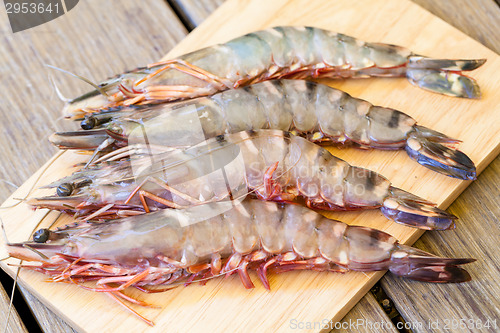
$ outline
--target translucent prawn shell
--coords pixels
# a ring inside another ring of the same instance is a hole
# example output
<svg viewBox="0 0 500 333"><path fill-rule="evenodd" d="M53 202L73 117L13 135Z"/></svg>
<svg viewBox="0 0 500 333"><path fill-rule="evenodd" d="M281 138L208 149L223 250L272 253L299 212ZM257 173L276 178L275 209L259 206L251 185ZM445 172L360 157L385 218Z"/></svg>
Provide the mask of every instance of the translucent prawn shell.
<svg viewBox="0 0 500 333"><path fill-rule="evenodd" d="M333 209L347 209L359 207L380 207L389 195L390 181L375 172L353 166L329 153L326 149L303 138L278 130L259 130L227 134L204 142L187 150L178 150L174 154L168 153L164 159L160 156L153 156L156 164L151 164L151 155L111 164L100 169L96 167L91 183L78 189L78 195L86 196L87 203L105 204L110 203L122 204L146 177L152 177L168 184L177 191L200 201L220 200L229 196L231 191L233 197L243 195L248 191L264 198L267 196L265 183L266 171L277 162L277 169L272 174L275 183L280 185L283 192L292 194L312 204L320 205L324 203ZM190 205L184 199L155 183L149 182L140 188L161 197L166 197L181 206ZM224 174L213 169L208 170L204 167L214 165L215 161L219 163L219 167L224 169ZM134 195L128 204L142 206L138 196ZM162 204L151 202L150 204L164 209ZM200 147L211 147L208 150L195 151ZM143 168L145 172L135 172ZM115 165L117 172L112 173ZM228 164L222 163L225 158ZM232 189L228 193L228 186Z"/></svg>
<svg viewBox="0 0 500 333"><path fill-rule="evenodd" d="M61 253L81 258L86 261L109 263L125 267L144 266L167 267L173 262L178 262L181 268L209 260L213 254L219 254L223 257L227 257L233 253L247 254L261 249L270 254L293 252L304 258L322 257L330 261L346 267L361 269L365 266L384 268L384 262L390 260L392 251L396 249L397 240L384 232L362 227L350 227L341 222L327 219L317 213L306 208L294 205L283 205L255 200L246 200L241 203L227 205L227 211L205 220L203 215L228 203L216 203L192 208L188 210L165 210L149 214L102 223L93 223L84 227L69 227L55 232L51 239L57 239L58 243L64 242L61 248ZM169 258L168 263L160 258Z"/></svg>
<svg viewBox="0 0 500 333"><path fill-rule="evenodd" d="M280 68L292 71L298 68L314 68L333 67L338 69L337 78L345 75L359 77L367 76L363 69L376 68L384 69L404 66L412 52L402 47L386 44L364 42L343 34L330 32L319 28L308 27L280 26L265 30L254 32L231 40L225 43L201 49L179 57L179 59L198 67L207 70L211 73L232 83L241 82L260 76L271 76ZM172 70L164 73L150 80L148 84L188 84L194 86L206 86L206 81ZM349 73L343 74L347 69Z"/></svg>
<svg viewBox="0 0 500 333"><path fill-rule="evenodd" d="M141 141L146 131L149 142L155 142L167 146L179 147L191 145L219 135L251 130L272 129L291 131L295 134L307 137L311 141L329 141L335 143L355 142L363 146L379 148L399 148L405 146L408 134L414 130L415 120L402 112L392 109L373 105L366 101L352 97L344 92L318 83L300 80L272 80L251 85L243 88L228 90L209 97L198 98L191 101L179 102L174 105L162 105L114 120L109 126L110 131L120 126L119 133L128 139L130 144Z"/></svg>

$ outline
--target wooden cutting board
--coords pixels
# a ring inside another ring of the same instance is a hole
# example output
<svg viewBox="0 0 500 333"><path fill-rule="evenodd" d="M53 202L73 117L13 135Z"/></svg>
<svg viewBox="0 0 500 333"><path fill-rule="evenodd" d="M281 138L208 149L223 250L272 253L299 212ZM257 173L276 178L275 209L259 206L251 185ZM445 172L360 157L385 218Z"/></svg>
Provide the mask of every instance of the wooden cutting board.
<svg viewBox="0 0 500 333"><path fill-rule="evenodd" d="M367 41L391 43L405 46L418 53L439 58L488 58L487 64L470 74L479 81L483 92L482 100L467 100L441 96L413 87L404 79L375 79L332 81L326 83L373 103L399 109L411 115L422 124L462 140L461 149L472 158L480 172L500 151L499 81L496 74L500 71L500 57L496 54L411 2L399 0L355 1L344 0L286 1L247 1L229 0L173 50L166 59L206 46L225 41L245 33L277 25L308 25L344 33ZM206 286L194 285L155 295L143 295L132 289L128 293L160 307L156 309L133 307L157 324L152 328L137 320L105 295L88 292L72 285L47 283L43 275L21 269L19 282L78 330L92 332L97 331L202 332L223 331L290 331L297 327L311 332L333 327L323 325L340 320L382 275L382 272L367 274L353 272L344 274L309 272L294 272L270 276L271 292L266 291L257 281L255 290L245 290L236 277L212 279ZM439 204L441 208L447 207L469 183L449 178L432 172L411 161L404 152L367 151L331 148L332 152L351 163L377 171L389 178L395 185ZM33 229L48 225L57 217L57 213L44 210L34 211L14 198L24 198L27 194L40 195L41 191L32 189L72 172L72 165L87 158L72 152L66 152L57 155L25 183L2 206L16 206L0 211L9 240L13 242L27 240ZM366 212L334 213L327 215L352 224L359 224L385 230L407 244L412 244L423 232L387 221L379 211ZM6 264L17 264L17 260L0 261L1 267L13 276L17 269ZM58 224L70 222L70 218L65 216ZM0 258L6 257L3 246L0 250Z"/></svg>

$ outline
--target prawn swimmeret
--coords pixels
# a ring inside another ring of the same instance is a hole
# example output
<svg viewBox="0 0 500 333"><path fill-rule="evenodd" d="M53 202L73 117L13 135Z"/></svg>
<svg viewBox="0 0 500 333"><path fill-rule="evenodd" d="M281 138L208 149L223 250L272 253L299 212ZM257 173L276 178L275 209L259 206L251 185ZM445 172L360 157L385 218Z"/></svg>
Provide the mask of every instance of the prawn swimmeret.
<svg viewBox="0 0 500 333"><path fill-rule="evenodd" d="M60 148L104 150L112 145L119 147L138 140L137 135L147 135L148 140L165 146L186 147L196 144L203 140L224 134L269 128L287 131L305 137L312 142L340 144L353 143L361 147L380 149L405 149L410 157L426 167L452 177L472 180L476 178L476 170L473 162L463 153L451 147L459 141L417 124L413 118L397 110L372 105L368 102L352 97L346 93L322 84L300 80L272 80L188 101L144 107L121 107L94 113L82 120L81 125L84 131L54 133L50 138L51 142Z"/></svg>
<svg viewBox="0 0 500 333"><path fill-rule="evenodd" d="M442 258L402 244L389 234L375 229L358 226L350 226L338 221L330 220L315 212L297 205L283 205L255 200L246 200L240 203L233 201L212 203L183 210L169 209L134 217L105 222L89 222L76 226L72 225L53 231L41 229L34 234L34 241L6 245L11 257L39 263L25 264L21 266L48 274L53 281L64 281L74 283L88 290L112 294L115 299L120 298L138 304L146 304L122 293L126 288L133 287L146 292L158 291L154 286L173 286L207 280L216 276L237 273L246 288L254 288L247 271L255 269L264 286L270 288L266 271L283 272L297 270L308 270L342 272L349 270L360 271L390 270L394 274L416 280L431 282L462 282L470 280L469 274L459 266L475 260L464 258ZM86 281L96 281L95 287L84 285ZM211 215L212 210L219 211L222 206L224 213ZM131 309L134 313L149 324L154 324Z"/></svg>
<svg viewBox="0 0 500 333"><path fill-rule="evenodd" d="M311 208L326 210L345 210L380 209L387 218L413 227L442 230L454 227L455 216L435 207L433 203L392 186L388 179L370 170L352 166L331 154L328 150L300 137L278 130L258 130L222 135L185 150L177 150L161 153L161 147L149 146L128 146L105 155L98 164L81 170L46 187L57 187L58 195L31 199L29 203L34 206L67 211L85 217L115 218L120 216L135 215L167 207L182 208L206 202L237 198L248 193L261 199L279 202L290 202L304 204ZM123 157L114 161L115 157Z"/></svg>
<svg viewBox="0 0 500 333"><path fill-rule="evenodd" d="M80 116L94 110L118 105L149 104L210 95L220 91L271 79L286 78L294 79L321 78L407 77L412 84L431 91L452 96L471 98L480 98L480 89L475 81L460 72L476 69L484 63L484 59L462 60L435 59L417 55L405 48L388 44L364 42L342 34L311 27L276 27L265 30L258 31L236 38L225 43L201 49L174 59L149 65L117 76L98 85L98 89L76 98L66 106L66 115L71 116ZM89 98L101 94L101 98Z"/></svg>

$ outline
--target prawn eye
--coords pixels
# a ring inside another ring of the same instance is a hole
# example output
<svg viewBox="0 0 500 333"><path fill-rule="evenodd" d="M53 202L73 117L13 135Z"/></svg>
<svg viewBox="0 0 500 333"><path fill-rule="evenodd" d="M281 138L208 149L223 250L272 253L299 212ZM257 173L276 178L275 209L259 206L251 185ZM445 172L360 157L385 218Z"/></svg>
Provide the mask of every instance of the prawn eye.
<svg viewBox="0 0 500 333"><path fill-rule="evenodd" d="M58 186L56 191L58 196L60 197L64 197L69 196L72 194L73 190L73 185L70 183L64 183Z"/></svg>
<svg viewBox="0 0 500 333"><path fill-rule="evenodd" d="M96 118L92 116L88 116L83 120L82 121L80 125L83 130L89 130L94 128L97 124L98 123Z"/></svg>
<svg viewBox="0 0 500 333"><path fill-rule="evenodd" d="M50 231L49 229L38 229L33 235L33 241L37 243L45 243L49 239Z"/></svg>

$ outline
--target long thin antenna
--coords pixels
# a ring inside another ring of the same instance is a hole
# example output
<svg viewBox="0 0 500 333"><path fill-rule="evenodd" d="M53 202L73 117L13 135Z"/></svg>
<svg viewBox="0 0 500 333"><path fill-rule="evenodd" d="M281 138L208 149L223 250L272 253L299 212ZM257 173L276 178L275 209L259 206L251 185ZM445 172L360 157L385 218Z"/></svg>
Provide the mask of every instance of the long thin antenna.
<svg viewBox="0 0 500 333"><path fill-rule="evenodd" d="M17 285L17 281L21 267L20 266L17 268L16 275L14 281L14 282L10 297L10 301L7 315L6 322L3 332L6 333L9 325L9 321L12 310L13 304L13 299L15 291ZM21 262L22 264L22 259Z"/></svg>
<svg viewBox="0 0 500 333"><path fill-rule="evenodd" d="M70 98L66 98L59 89L56 83L53 78L53 76L49 74L49 79L53 86L55 90L56 94L60 100L66 103L70 102L71 100Z"/></svg>
<svg viewBox="0 0 500 333"><path fill-rule="evenodd" d="M0 217L0 224L3 234L6 244L8 245L11 243L8 240L7 234L4 226L3 220Z"/></svg>
<svg viewBox="0 0 500 333"><path fill-rule="evenodd" d="M100 93L104 96L107 97L109 97L109 95L100 87L96 84L92 82L84 77L81 76L65 70L51 65L45 64L45 66L62 72L70 75L83 81L87 83L93 87Z"/></svg>
<svg viewBox="0 0 500 333"><path fill-rule="evenodd" d="M3 221L0 217L0 224L3 234L6 244L8 245L11 243L8 240L7 235L3 222ZM1 258L0 261L3 261L8 259L12 257L8 256L4 258Z"/></svg>
<svg viewBox="0 0 500 333"><path fill-rule="evenodd" d="M48 168L57 160L59 159L59 157L66 151L61 151L57 153L55 158L51 161L39 175L35 180L31 186L28 192L24 197L25 198L12 198L13 200L17 200L18 202L14 204L7 206L1 206L0 209L7 209L12 208L18 205L26 200L26 199L31 193L39 181L45 173Z"/></svg>
<svg viewBox="0 0 500 333"><path fill-rule="evenodd" d="M17 189L18 187L19 189L19 186L8 180L4 179L0 179L0 182L3 182Z"/></svg>
<svg viewBox="0 0 500 333"><path fill-rule="evenodd" d="M43 259L47 260L49 259L46 255L32 247L27 244L23 244L23 247L28 249L37 254Z"/></svg>

